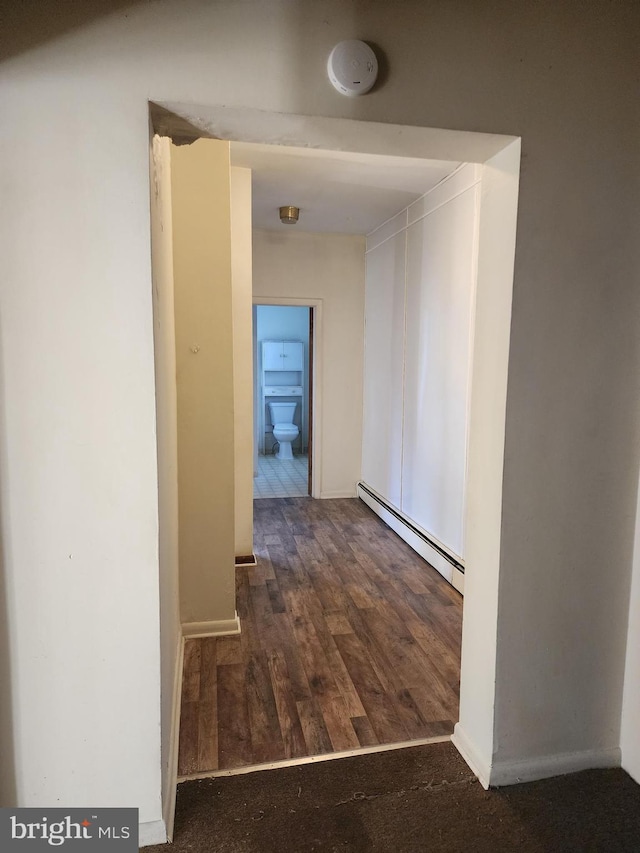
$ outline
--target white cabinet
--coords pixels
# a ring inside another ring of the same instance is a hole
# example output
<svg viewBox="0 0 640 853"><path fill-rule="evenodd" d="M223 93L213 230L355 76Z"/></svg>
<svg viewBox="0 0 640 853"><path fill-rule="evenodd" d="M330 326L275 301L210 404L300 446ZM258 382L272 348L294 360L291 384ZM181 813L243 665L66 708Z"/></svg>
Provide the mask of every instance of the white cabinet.
<svg viewBox="0 0 640 853"><path fill-rule="evenodd" d="M298 341L265 341L262 346L263 360L263 371L303 371L303 343Z"/></svg>

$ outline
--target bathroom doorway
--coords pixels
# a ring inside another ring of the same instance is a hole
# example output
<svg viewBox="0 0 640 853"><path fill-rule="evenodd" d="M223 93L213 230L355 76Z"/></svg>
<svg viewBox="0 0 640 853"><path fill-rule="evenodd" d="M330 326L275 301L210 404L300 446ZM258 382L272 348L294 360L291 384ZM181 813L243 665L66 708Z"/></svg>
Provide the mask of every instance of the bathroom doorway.
<svg viewBox="0 0 640 853"><path fill-rule="evenodd" d="M312 306L258 303L253 305L254 419L254 499L309 496L312 492L313 378L313 336L314 310Z"/></svg>

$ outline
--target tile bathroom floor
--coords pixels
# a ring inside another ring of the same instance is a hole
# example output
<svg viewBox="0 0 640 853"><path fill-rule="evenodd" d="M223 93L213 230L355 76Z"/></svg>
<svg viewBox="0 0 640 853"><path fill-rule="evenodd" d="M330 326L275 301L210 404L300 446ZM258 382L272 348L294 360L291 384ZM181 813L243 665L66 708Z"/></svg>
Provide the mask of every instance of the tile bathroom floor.
<svg viewBox="0 0 640 853"><path fill-rule="evenodd" d="M258 476L254 478L254 498L295 497L303 497L308 495L308 455L295 455L292 461L281 461L273 454L258 456Z"/></svg>

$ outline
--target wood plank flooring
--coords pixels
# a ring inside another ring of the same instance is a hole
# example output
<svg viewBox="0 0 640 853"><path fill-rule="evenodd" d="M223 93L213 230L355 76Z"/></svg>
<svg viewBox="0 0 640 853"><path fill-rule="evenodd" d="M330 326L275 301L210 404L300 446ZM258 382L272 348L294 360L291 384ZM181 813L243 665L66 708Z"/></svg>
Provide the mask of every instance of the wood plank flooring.
<svg viewBox="0 0 640 853"><path fill-rule="evenodd" d="M237 606L243 632L239 636L187 640L185 650L179 754L180 776L452 733L458 710L462 597L358 499L316 500L309 498L278 498L255 501L255 539L256 567L241 567L236 570Z"/></svg>

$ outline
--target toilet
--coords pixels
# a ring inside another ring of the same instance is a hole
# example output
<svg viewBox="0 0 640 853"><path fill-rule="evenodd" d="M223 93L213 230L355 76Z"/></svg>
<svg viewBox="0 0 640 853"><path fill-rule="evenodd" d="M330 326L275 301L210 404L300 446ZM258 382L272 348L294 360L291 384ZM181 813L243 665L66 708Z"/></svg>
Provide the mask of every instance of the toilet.
<svg viewBox="0 0 640 853"><path fill-rule="evenodd" d="M275 439L279 444L279 449L276 458L283 460L293 460L293 455L291 444L297 437L299 433L299 429L293 422L297 402L269 402L269 407L270 415L273 426L273 435Z"/></svg>

